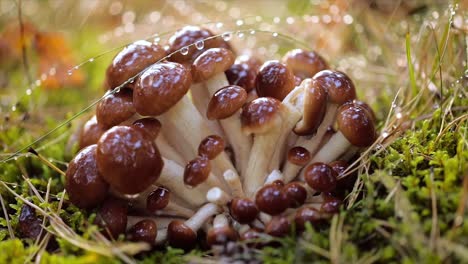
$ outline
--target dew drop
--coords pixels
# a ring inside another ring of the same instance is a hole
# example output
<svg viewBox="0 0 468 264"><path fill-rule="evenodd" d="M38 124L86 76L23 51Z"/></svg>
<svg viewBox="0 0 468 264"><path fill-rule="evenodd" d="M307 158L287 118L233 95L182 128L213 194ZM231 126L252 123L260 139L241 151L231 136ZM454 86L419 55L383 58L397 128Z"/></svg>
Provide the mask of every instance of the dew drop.
<svg viewBox="0 0 468 264"><path fill-rule="evenodd" d="M273 38L274 37L278 37L278 33L277 32L273 32L275 33L272 33Z"/></svg>
<svg viewBox="0 0 468 264"><path fill-rule="evenodd" d="M70 70L68 70L67 73L68 75L72 75L73 72Z"/></svg>
<svg viewBox="0 0 468 264"><path fill-rule="evenodd" d="M236 23L237 26L242 26L244 23L244 21L242 20L237 20Z"/></svg>
<svg viewBox="0 0 468 264"><path fill-rule="evenodd" d="M195 44L195 46L198 50L202 50L204 47L204 42L203 40L199 40L201 41L197 41Z"/></svg>
<svg viewBox="0 0 468 264"><path fill-rule="evenodd" d="M79 66L75 66L74 69L77 70L79 69Z"/></svg>
<svg viewBox="0 0 468 264"><path fill-rule="evenodd" d="M94 58L91 58L87 61L92 62L94 61Z"/></svg>
<svg viewBox="0 0 468 264"><path fill-rule="evenodd" d="M180 53L183 55L187 55L189 51L188 47L184 47L180 49Z"/></svg>
<svg viewBox="0 0 468 264"><path fill-rule="evenodd" d="M159 38L161 37L155 37L154 40L155 43L159 43L161 39Z"/></svg>
<svg viewBox="0 0 468 264"><path fill-rule="evenodd" d="M226 32L222 34L222 36L223 40L228 41L231 39L232 35L232 33L230 32Z"/></svg>
<svg viewBox="0 0 468 264"><path fill-rule="evenodd" d="M255 19L257 22L260 22L264 19L260 16L256 16Z"/></svg>
<svg viewBox="0 0 468 264"><path fill-rule="evenodd" d="M40 80L36 80L35 83L36 86L40 86L41 85L41 81Z"/></svg>
<svg viewBox="0 0 468 264"><path fill-rule="evenodd" d="M254 30L250 30L249 34L250 33L252 35L253 35L257 32Z"/></svg>
<svg viewBox="0 0 468 264"><path fill-rule="evenodd" d="M219 22L217 24L216 22L216 27L219 28L223 27L223 23Z"/></svg>
<svg viewBox="0 0 468 264"><path fill-rule="evenodd" d="M402 113L397 113L396 116L397 119L401 119L402 117Z"/></svg>
<svg viewBox="0 0 468 264"><path fill-rule="evenodd" d="M31 89L27 89L26 92L27 95L31 95L32 94L32 90Z"/></svg>
<svg viewBox="0 0 468 264"><path fill-rule="evenodd" d="M242 32L237 32L237 34L236 34L238 38L243 38L244 37L244 33Z"/></svg>
<svg viewBox="0 0 468 264"><path fill-rule="evenodd" d="M274 17L273 22L274 23L276 24L280 23L281 19L278 17Z"/></svg>
<svg viewBox="0 0 468 264"><path fill-rule="evenodd" d="M12 106L11 109L11 111L14 111L12 112L16 111L17 107L16 109L16 106Z"/></svg>

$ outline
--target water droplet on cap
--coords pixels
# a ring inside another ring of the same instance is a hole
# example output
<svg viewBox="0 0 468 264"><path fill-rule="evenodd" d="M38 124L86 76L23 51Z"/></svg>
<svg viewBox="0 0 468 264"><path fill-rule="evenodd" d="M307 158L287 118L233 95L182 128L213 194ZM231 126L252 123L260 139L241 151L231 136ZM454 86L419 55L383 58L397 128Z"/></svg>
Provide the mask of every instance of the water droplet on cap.
<svg viewBox="0 0 468 264"><path fill-rule="evenodd" d="M202 50L204 47L204 42L203 40L199 40L201 41L197 41L195 44L195 46L198 50Z"/></svg>
<svg viewBox="0 0 468 264"><path fill-rule="evenodd" d="M180 53L183 55L187 55L189 51L188 47L184 47L180 49Z"/></svg>
<svg viewBox="0 0 468 264"><path fill-rule="evenodd" d="M232 35L232 33L230 32L226 32L222 34L222 38L226 41L229 41L231 39Z"/></svg>

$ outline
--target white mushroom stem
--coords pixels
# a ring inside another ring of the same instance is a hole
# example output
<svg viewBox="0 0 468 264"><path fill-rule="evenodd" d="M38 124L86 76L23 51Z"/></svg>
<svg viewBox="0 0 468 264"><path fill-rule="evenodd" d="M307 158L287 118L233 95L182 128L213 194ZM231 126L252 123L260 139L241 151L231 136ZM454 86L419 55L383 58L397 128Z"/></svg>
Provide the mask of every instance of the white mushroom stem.
<svg viewBox="0 0 468 264"><path fill-rule="evenodd" d="M258 219L256 219L251 223L252 227L257 228L261 230L265 228L265 225Z"/></svg>
<svg viewBox="0 0 468 264"><path fill-rule="evenodd" d="M167 141L163 134L159 135L158 135L155 141L156 144L162 156L166 158L167 159L171 160L182 166L187 162Z"/></svg>
<svg viewBox="0 0 468 264"><path fill-rule="evenodd" d="M239 177L235 172L231 170L228 170L224 172L223 176L226 182L230 189L231 193L233 197L244 197L245 195L244 191L243 190L242 183Z"/></svg>
<svg viewBox="0 0 468 264"><path fill-rule="evenodd" d="M220 89L224 87L229 85L229 83L226 77L224 72L222 72L217 74L216 74L207 80L205 82L205 86L208 92L209 96L208 100L212 97L214 93L215 93Z"/></svg>
<svg viewBox="0 0 468 264"><path fill-rule="evenodd" d="M206 197L207 201L222 206L226 205L230 200L231 202L231 196L218 187L213 187L207 192Z"/></svg>
<svg viewBox="0 0 468 264"><path fill-rule="evenodd" d="M317 162L329 163L337 159L352 145L340 131L336 132L326 144L316 153L312 159L309 164Z"/></svg>
<svg viewBox="0 0 468 264"><path fill-rule="evenodd" d="M166 242L167 238L167 228L166 228L159 230L158 228L158 231L157 236L155 240L155 244L158 245L160 245Z"/></svg>
<svg viewBox="0 0 468 264"><path fill-rule="evenodd" d="M213 228L219 228L224 227L229 225L229 222L226 216L227 215L221 214L217 214L219 215L216 215L213 221Z"/></svg>
<svg viewBox="0 0 468 264"><path fill-rule="evenodd" d="M221 212L221 210L219 206L215 204L211 203L208 203L201 207L192 217L185 221L185 225L194 231L196 231L201 228L204 223L208 221L211 217Z"/></svg>
<svg viewBox="0 0 468 264"><path fill-rule="evenodd" d="M259 216L260 221L265 225L271 221L272 217L272 216L262 212L260 212L258 218Z"/></svg>
<svg viewBox="0 0 468 264"><path fill-rule="evenodd" d="M287 183L291 182L291 181L297 177L297 175L299 172L303 167L292 163L288 161L287 160L283 168L284 182Z"/></svg>
<svg viewBox="0 0 468 264"><path fill-rule="evenodd" d="M282 174L279 170L273 170L268 176L265 181L265 184L269 184L274 182L278 180L284 181L283 180L284 178Z"/></svg>
<svg viewBox="0 0 468 264"><path fill-rule="evenodd" d="M359 152L359 148L355 146L350 146L343 155L339 157L339 160L343 160L348 161Z"/></svg>

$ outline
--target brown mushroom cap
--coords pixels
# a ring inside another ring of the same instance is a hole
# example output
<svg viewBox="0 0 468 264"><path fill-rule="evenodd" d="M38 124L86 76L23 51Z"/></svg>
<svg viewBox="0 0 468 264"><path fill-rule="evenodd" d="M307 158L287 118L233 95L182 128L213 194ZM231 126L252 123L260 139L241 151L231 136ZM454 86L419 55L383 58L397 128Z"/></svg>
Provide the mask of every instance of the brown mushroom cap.
<svg viewBox="0 0 468 264"><path fill-rule="evenodd" d="M206 115L209 120L222 119L228 118L238 111L243 106L247 99L247 92L241 87L234 85L229 85L218 90L212 97L208 105Z"/></svg>
<svg viewBox="0 0 468 264"><path fill-rule="evenodd" d="M231 201L230 208L230 213L233 219L237 221L242 224L246 224L251 222L254 221L257 216L259 212L254 202L247 198L235 198Z"/></svg>
<svg viewBox="0 0 468 264"><path fill-rule="evenodd" d="M211 170L211 165L209 160L205 157L201 157L199 156L189 162L186 166L184 172L184 182L186 185L194 187L202 183L207 179L210 174Z"/></svg>
<svg viewBox="0 0 468 264"><path fill-rule="evenodd" d="M294 220L296 225L296 230L301 231L305 230L305 225L308 221L309 222L313 225L315 225L321 223L322 219L322 217L321 213L314 208L312 207L304 207L298 210L297 209Z"/></svg>
<svg viewBox="0 0 468 264"><path fill-rule="evenodd" d="M299 135L309 135L314 134L322 122L326 112L327 102L327 91L313 79L305 79L301 85L304 90L304 101L303 116L301 121L294 127L294 132Z"/></svg>
<svg viewBox="0 0 468 264"><path fill-rule="evenodd" d="M322 193L322 197L324 197L324 201L323 201L321 206L320 209L321 212L329 214L334 214L339 212L339 209L342 203L343 202L339 199L329 195L323 195Z"/></svg>
<svg viewBox="0 0 468 264"><path fill-rule="evenodd" d="M217 135L211 135L209 136L208 136L200 142L198 150L198 155L201 156L206 157L210 160L212 160L218 156L218 155L224 151L225 145L224 139Z"/></svg>
<svg viewBox="0 0 468 264"><path fill-rule="evenodd" d="M102 135L98 143L97 150L97 163L98 169L103 178L116 190L125 194L134 194L142 191L158 179L164 164L158 149L152 140L150 140L140 131L132 127L120 126L115 126Z"/></svg>
<svg viewBox="0 0 468 264"><path fill-rule="evenodd" d="M97 122L96 116L93 116L92 118L85 123L80 133L79 140L79 148L82 149L89 145L96 144L101 136L106 130L106 129Z"/></svg>
<svg viewBox="0 0 468 264"><path fill-rule="evenodd" d="M36 239L40 236L43 231L43 220L36 214L36 210L25 202L21 207L20 214L18 218L18 228L20 232L22 238L27 238Z"/></svg>
<svg viewBox="0 0 468 264"><path fill-rule="evenodd" d="M168 225L167 234L167 239L170 246L178 248L186 249L190 249L194 247L196 243L197 239L197 234L182 221L178 220L174 220Z"/></svg>
<svg viewBox="0 0 468 264"><path fill-rule="evenodd" d="M146 242L150 244L154 243L157 236L157 227L156 223L152 220L148 219L145 219L138 222L132 227L130 229L127 233L127 236L128 240L138 242Z"/></svg>
<svg viewBox="0 0 468 264"><path fill-rule="evenodd" d="M266 225L265 229L265 233L271 236L278 237L282 237L288 235L290 231L290 223L286 216L279 216L277 217L273 217L271 221Z"/></svg>
<svg viewBox="0 0 468 264"><path fill-rule="evenodd" d="M97 104L96 111L96 116L98 123L107 128L117 125L126 120L134 115L136 111L133 105L133 94L131 89L123 89L116 93L109 91L105 94L103 99Z"/></svg>
<svg viewBox="0 0 468 264"><path fill-rule="evenodd" d="M302 79L309 78L313 77L317 72L327 69L328 65L326 61L317 53L313 51L307 51L300 49L295 49L288 52L283 56L282 61L285 64L290 67L295 75Z"/></svg>
<svg viewBox="0 0 468 264"><path fill-rule="evenodd" d="M191 74L185 67L180 64L171 62L161 62L153 65L140 75L135 84L133 95L133 101L137 112L142 115L152 115L156 116L162 114L168 110L174 105L187 93L191 83Z"/></svg>
<svg viewBox="0 0 468 264"><path fill-rule="evenodd" d="M328 98L332 103L340 105L346 102L351 101L356 98L356 94L355 87L351 79L345 74L341 72L337 71L327 70L323 70L314 75L313 79L316 81L316 84L324 88L328 94Z"/></svg>
<svg viewBox="0 0 468 264"><path fill-rule="evenodd" d="M280 101L274 98L268 97L260 97L250 102L244 106L242 112L241 116L242 130L246 133L265 133L269 131L276 123L278 117L278 113L282 106Z"/></svg>
<svg viewBox="0 0 468 264"><path fill-rule="evenodd" d="M110 235L114 239L125 232L127 223L127 214L128 210L127 203L121 200L114 198L110 197L105 200L99 209L96 218L96 222L100 227L104 229L104 234Z"/></svg>
<svg viewBox="0 0 468 264"><path fill-rule="evenodd" d="M262 62L259 58L252 55L243 54L243 55L238 56L235 61L236 64L241 64L245 63L245 64L249 65L250 69L252 69L255 73L256 74L260 68L263 63Z"/></svg>
<svg viewBox="0 0 468 264"><path fill-rule="evenodd" d="M194 82L200 82L205 81L217 74L222 73L229 69L234 62L235 58L234 54L229 49L221 48L210 48L202 53L200 56L196 58L192 65L192 74Z"/></svg>
<svg viewBox="0 0 468 264"><path fill-rule="evenodd" d="M152 139L150 140L155 140L157 137L160 131L162 126L159 120L155 118L149 117L145 118L142 118L137 120L133 122L132 127L139 129L142 131Z"/></svg>
<svg viewBox="0 0 468 264"><path fill-rule="evenodd" d="M329 162L329 166L336 172L338 176L342 174L347 168L349 165L347 161L343 160L336 160L338 161L334 161L330 163Z"/></svg>
<svg viewBox="0 0 468 264"><path fill-rule="evenodd" d="M151 212L156 212L156 211L164 209L169 203L170 199L170 191L166 188L162 187L158 187L158 188L151 192L148 196L146 202L146 209Z"/></svg>
<svg viewBox="0 0 468 264"><path fill-rule="evenodd" d="M231 85L237 85L243 88L248 92L252 91L255 88L256 70L252 68L246 63L235 63L225 72L226 76L226 77Z"/></svg>
<svg viewBox="0 0 468 264"><path fill-rule="evenodd" d="M261 236L261 230L259 230L255 228L251 228L241 234L240 237L240 238L242 241L249 240L259 239Z"/></svg>
<svg viewBox="0 0 468 264"><path fill-rule="evenodd" d="M272 60L264 63L261 67L256 77L256 91L259 97L271 97L275 98L279 100L283 100L290 91L294 89L295 85L295 80L294 75L290 69L285 65L278 61Z"/></svg>
<svg viewBox="0 0 468 264"><path fill-rule="evenodd" d="M222 227L212 228L208 230L207 236L206 237L206 241L208 245L208 246L219 245L224 245L228 242L232 241L236 241L240 238L239 237L238 233L230 226L224 226Z"/></svg>
<svg viewBox="0 0 468 264"><path fill-rule="evenodd" d="M300 166L305 166L310 161L311 157L311 155L309 151L303 147L300 146L296 146L289 149L287 156L288 161L292 163L293 164Z"/></svg>
<svg viewBox="0 0 468 264"><path fill-rule="evenodd" d="M110 89L117 87L149 66L164 57L166 54L163 48L157 44L143 40L139 40L131 44L126 47L114 57L113 61L107 69L106 74L107 87Z"/></svg>
<svg viewBox="0 0 468 264"><path fill-rule="evenodd" d="M376 133L374 123L369 111L356 104L346 104L341 106L338 110L337 118L338 128L348 141L355 146L360 147L367 147L371 145L374 141L376 137Z"/></svg>
<svg viewBox="0 0 468 264"><path fill-rule="evenodd" d="M79 152L69 164L65 176L65 188L69 196L71 202L78 207L87 209L95 207L101 203L106 197L109 185L102 178L98 171L96 161L96 153L97 145L94 144L85 148Z"/></svg>
<svg viewBox="0 0 468 264"><path fill-rule="evenodd" d="M305 175L304 173L305 180L310 187L320 192L329 192L335 189L337 182L337 174L331 167L326 164L319 162L312 164L305 168Z"/></svg>
<svg viewBox="0 0 468 264"><path fill-rule="evenodd" d="M268 184L261 188L257 193L255 199L255 203L258 209L261 211L271 215L277 215L281 213L287 209L289 205L289 201L287 195L284 191L282 187L275 184Z"/></svg>
<svg viewBox="0 0 468 264"><path fill-rule="evenodd" d="M307 190L303 187L301 183L297 182L291 182L286 185L283 188L288 198L289 202L289 207L294 208L301 207L299 206L303 205L307 197Z"/></svg>
<svg viewBox="0 0 468 264"><path fill-rule="evenodd" d="M357 105L361 107L362 108L366 109L369 113L369 115L372 119L373 123L376 123L377 121L375 113L371 107L370 106L370 105L365 102L358 100L353 100L352 103Z"/></svg>

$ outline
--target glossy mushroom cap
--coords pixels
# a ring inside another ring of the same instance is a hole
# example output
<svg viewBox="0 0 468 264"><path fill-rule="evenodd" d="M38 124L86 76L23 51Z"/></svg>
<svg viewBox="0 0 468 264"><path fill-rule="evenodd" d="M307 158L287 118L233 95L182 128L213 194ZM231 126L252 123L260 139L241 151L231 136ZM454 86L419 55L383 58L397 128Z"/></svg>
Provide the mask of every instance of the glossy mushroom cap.
<svg viewBox="0 0 468 264"><path fill-rule="evenodd" d="M186 166L184 172L184 183L189 186L194 187L202 183L207 179L210 174L211 170L211 165L209 159L205 157L201 157L199 156L189 162Z"/></svg>
<svg viewBox="0 0 468 264"><path fill-rule="evenodd" d="M233 219L242 224L246 224L251 222L254 221L257 216L259 212L254 202L249 199L245 198L235 198L231 201L230 208L230 213Z"/></svg>
<svg viewBox="0 0 468 264"><path fill-rule="evenodd" d="M85 123L80 133L79 140L79 148L82 149L87 146L94 144L96 144L101 136L106 130L106 129L97 122L96 116L93 116L92 118Z"/></svg>
<svg viewBox="0 0 468 264"><path fill-rule="evenodd" d="M300 49L295 49L286 53L282 58L282 62L292 69L293 73L301 79L311 78L318 72L329 68L327 62L317 53L313 51L307 51Z"/></svg>
<svg viewBox="0 0 468 264"><path fill-rule="evenodd" d="M116 190L124 194L135 194L141 192L158 179L164 164L158 149L152 140L150 140L140 131L132 127L120 126L115 126L102 135L98 143L97 150L97 162L98 170L104 179Z"/></svg>
<svg viewBox="0 0 468 264"><path fill-rule="evenodd" d="M248 65L255 73L256 74L260 68L263 63L262 62L259 58L252 55L243 54L243 55L238 56L235 61L236 64L242 64L244 63Z"/></svg>
<svg viewBox="0 0 468 264"><path fill-rule="evenodd" d="M147 219L138 222L128 230L127 235L127 239L131 241L140 242L146 242L150 244L154 243L157 236L157 226L156 224L153 220Z"/></svg>
<svg viewBox="0 0 468 264"><path fill-rule="evenodd" d="M170 246L178 248L186 249L190 249L194 247L197 241L197 234L182 221L178 220L174 220L168 225L167 234L167 239Z"/></svg>
<svg viewBox="0 0 468 264"><path fill-rule="evenodd" d="M18 218L18 228L22 237L25 238L37 239L43 231L43 220L36 213L35 209L26 203L21 206L20 214Z"/></svg>
<svg viewBox="0 0 468 264"><path fill-rule="evenodd" d="M219 245L224 245L228 242L232 241L236 241L240 238L239 237L238 233L230 226L225 226L221 227L217 227L209 229L206 237L206 241L208 245L208 246Z"/></svg>
<svg viewBox="0 0 468 264"><path fill-rule="evenodd" d="M215 35L207 29L206 29L195 26L186 26L176 32L169 40L169 46L170 44L169 53L175 52L172 56L168 60L181 63L190 63L194 61L201 53L207 49L213 48L217 47L230 49L230 45L226 42L220 37L212 38L206 41L206 39ZM203 48L199 49L194 45L189 47L186 46L198 43L196 42L203 43ZM187 54L175 51L177 51L185 47L187 48Z"/></svg>
<svg viewBox="0 0 468 264"><path fill-rule="evenodd" d="M329 192L335 189L337 182L337 174L331 167L326 164L319 162L312 164L305 168L305 175L304 173L305 180L310 187L317 191L322 192Z"/></svg>
<svg viewBox="0 0 468 264"><path fill-rule="evenodd" d="M310 160L311 159L311 155L309 151L303 147L299 146L295 146L290 149L289 150L287 154L287 158L290 163L300 166L305 166Z"/></svg>
<svg viewBox="0 0 468 264"><path fill-rule="evenodd" d="M345 74L341 72L337 71L328 70L324 70L317 73L313 78L316 82L316 84L324 88L328 94L330 102L332 103L340 105L353 100L356 98L356 94L355 87L351 79Z"/></svg>
<svg viewBox="0 0 468 264"><path fill-rule="evenodd" d="M180 64L171 62L163 62L161 63L155 64L140 75L135 84L133 95L133 101L137 112L142 115L151 115L156 116L162 114L168 110L174 105L187 93L191 83L191 74L185 67Z"/></svg>
<svg viewBox="0 0 468 264"><path fill-rule="evenodd" d="M353 100L352 103L357 105L364 109L366 109L368 111L369 115L372 119L373 123L375 124L377 121L375 113L371 107L370 106L370 105L362 101L358 100Z"/></svg>
<svg viewBox="0 0 468 264"><path fill-rule="evenodd" d="M343 202L339 199L329 195L321 195L324 197L324 201L323 201L321 206L320 209L321 212L329 214L334 214L339 212L339 209L342 203Z"/></svg>
<svg viewBox="0 0 468 264"><path fill-rule="evenodd" d="M312 207L304 207L298 210L297 209L294 220L296 225L296 230L301 231L305 230L305 226L307 222L309 222L313 225L320 224L322 221L322 217L321 213L314 208Z"/></svg>
<svg viewBox="0 0 468 264"><path fill-rule="evenodd" d="M200 142L198 150L198 154L199 156L209 158L207 159L212 160L218 156L219 154L223 152L225 147L225 143L223 139L220 136L216 135L211 135L209 136L208 136Z"/></svg>
<svg viewBox="0 0 468 264"><path fill-rule="evenodd" d="M271 215L277 215L283 212L288 208L289 204L289 200L286 193L280 185L274 184L268 184L259 189L255 198L255 203L258 209L261 211Z"/></svg>
<svg viewBox="0 0 468 264"><path fill-rule="evenodd" d="M266 225L265 229L265 233L271 236L278 237L282 237L288 235L290 231L290 223L286 216L279 216L277 217L273 217L271 221Z"/></svg>
<svg viewBox="0 0 468 264"><path fill-rule="evenodd" d="M278 120L278 113L282 106L280 101L274 98L268 97L260 97L250 102L244 106L242 111L241 118L242 128L243 132L248 134L255 133L265 133L269 131L275 125Z"/></svg>
<svg viewBox="0 0 468 264"><path fill-rule="evenodd" d="M234 63L225 73L227 78L229 82L229 84L239 86L243 88L248 92L252 91L255 88L256 70L252 68L246 63Z"/></svg>
<svg viewBox="0 0 468 264"><path fill-rule="evenodd" d="M148 196L146 202L146 209L150 212L156 212L156 211L164 209L169 203L170 199L170 191L167 189L163 187L158 187L158 188L151 192Z"/></svg>
<svg viewBox="0 0 468 264"><path fill-rule="evenodd" d="M346 104L341 106L338 110L337 119L338 128L340 132L344 135L349 142L355 146L360 147L367 147L371 145L374 141L376 137L376 133L374 123L369 111L356 104Z"/></svg>
<svg viewBox="0 0 468 264"><path fill-rule="evenodd" d="M338 161L334 161L330 163L329 162L329 166L336 172L338 176L342 174L346 170L349 165L347 161L343 160L336 160Z"/></svg>
<svg viewBox="0 0 468 264"><path fill-rule="evenodd" d="M86 209L95 207L101 203L106 197L109 186L103 179L98 171L96 161L96 153L97 145L94 144L85 148L79 152L69 164L65 176L65 188L69 196L69 199L75 206Z"/></svg>
<svg viewBox="0 0 468 264"><path fill-rule="evenodd" d="M326 112L327 102L327 91L313 79L305 79L301 85L304 90L304 99L303 116L301 121L297 123L294 129L294 132L299 135L309 135L314 134L322 122Z"/></svg>
<svg viewBox="0 0 468 264"><path fill-rule="evenodd" d="M205 81L216 75L216 74L223 73L230 68L233 63L234 63L235 57L231 50L223 48L212 48L205 51L197 58L195 60L192 65L192 74L194 82L200 82Z"/></svg>
<svg viewBox="0 0 468 264"><path fill-rule="evenodd" d="M240 109L241 109L247 99L247 92L241 87L235 85L231 85L222 88L215 93L210 100L207 109L206 115L209 120L224 119L230 117Z"/></svg>
<svg viewBox="0 0 468 264"><path fill-rule="evenodd" d="M155 140L157 137L160 131L162 126L159 120L155 118L149 117L145 118L142 118L137 120L133 122L132 127L136 128L140 130L148 136L151 140Z"/></svg>
<svg viewBox="0 0 468 264"><path fill-rule="evenodd" d="M282 101L290 91L294 89L295 85L295 80L294 75L290 69L286 65L274 60L265 62L261 67L256 77L256 91L259 97L272 97Z"/></svg>
<svg viewBox="0 0 468 264"><path fill-rule="evenodd" d="M96 218L96 222L100 227L104 229L103 233L109 235L115 239L121 234L125 233L127 222L127 216L128 208L126 202L115 198L110 197L105 200L99 209Z"/></svg>
<svg viewBox="0 0 468 264"><path fill-rule="evenodd" d="M295 208L299 207L303 205L307 197L307 190L303 187L301 183L297 182L290 182L283 187L283 189L287 196L289 201L289 207L294 208Z"/></svg>
<svg viewBox="0 0 468 264"><path fill-rule="evenodd" d="M164 57L166 54L163 48L157 44L143 40L139 40L131 44L126 47L114 57L113 61L107 69L106 74L107 87L110 89L117 87L143 70L147 67Z"/></svg>
<svg viewBox="0 0 468 264"><path fill-rule="evenodd" d="M131 89L123 89L116 93L109 91L105 94L103 99L97 104L96 111L96 116L98 123L107 128L117 125L125 121L134 115L136 111L133 105L133 95Z"/></svg>

